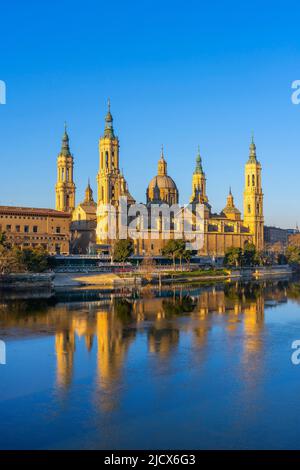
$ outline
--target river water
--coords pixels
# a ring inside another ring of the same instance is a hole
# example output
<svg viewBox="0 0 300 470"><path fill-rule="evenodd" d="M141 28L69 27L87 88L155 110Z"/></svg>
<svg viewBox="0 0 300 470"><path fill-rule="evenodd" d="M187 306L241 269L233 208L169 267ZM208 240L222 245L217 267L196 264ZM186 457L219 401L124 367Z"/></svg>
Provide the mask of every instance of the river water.
<svg viewBox="0 0 300 470"><path fill-rule="evenodd" d="M0 338L6 345L6 364L0 365L0 449L253 449L300 449L300 367L291 362L293 340L300 339L300 281L274 281L180 286L159 290L154 288L110 293L96 290L87 292L63 293L50 300L0 300Z"/></svg>

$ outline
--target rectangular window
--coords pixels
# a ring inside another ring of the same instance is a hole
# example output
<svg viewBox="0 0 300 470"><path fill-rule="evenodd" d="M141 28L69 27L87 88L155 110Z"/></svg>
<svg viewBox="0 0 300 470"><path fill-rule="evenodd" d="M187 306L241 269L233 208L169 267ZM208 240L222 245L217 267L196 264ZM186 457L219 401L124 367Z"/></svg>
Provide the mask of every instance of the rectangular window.
<svg viewBox="0 0 300 470"><path fill-rule="evenodd" d="M20 225L16 225L16 232L18 232L19 234L20 230Z"/></svg>
<svg viewBox="0 0 300 470"><path fill-rule="evenodd" d="M27 233L29 232L29 227L30 226L26 225L24 227L24 232Z"/></svg>
<svg viewBox="0 0 300 470"><path fill-rule="evenodd" d="M61 233L61 229L58 225L56 228L56 233L59 234Z"/></svg>
<svg viewBox="0 0 300 470"><path fill-rule="evenodd" d="M11 232L11 225L6 225L6 230L7 232Z"/></svg>
<svg viewBox="0 0 300 470"><path fill-rule="evenodd" d="M37 226L33 226L33 232L36 233L38 232L38 227Z"/></svg>

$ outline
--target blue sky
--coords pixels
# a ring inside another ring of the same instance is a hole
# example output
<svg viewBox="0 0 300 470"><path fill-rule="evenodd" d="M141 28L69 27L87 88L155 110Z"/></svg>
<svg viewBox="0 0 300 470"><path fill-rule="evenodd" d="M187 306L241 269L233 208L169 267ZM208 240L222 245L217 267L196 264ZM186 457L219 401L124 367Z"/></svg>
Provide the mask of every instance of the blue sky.
<svg viewBox="0 0 300 470"><path fill-rule="evenodd" d="M255 137L258 156L263 166L263 182L266 223L292 228L300 221L299 198L300 194L299 173L300 106L291 103L291 83L300 77L300 5L295 2L250 1L247 5L240 1L123 1L55 1L49 2L25 1L1 2L0 53L0 78L7 84L7 105L0 105L0 204L46 207L54 207L55 200L56 158L59 152L64 121L68 123L71 147L75 160L75 180L77 188L77 202L81 201L89 176L95 193L98 164L98 140L103 130L107 98L110 97L115 129L120 139L121 164L132 194L139 201L144 201L147 184L156 173L161 144L164 144L169 173L175 180L179 189L181 202L186 202L191 192L191 179L198 143L200 148L207 177L207 195L215 211L223 209L230 184L238 206L242 210L243 173L252 131Z"/></svg>

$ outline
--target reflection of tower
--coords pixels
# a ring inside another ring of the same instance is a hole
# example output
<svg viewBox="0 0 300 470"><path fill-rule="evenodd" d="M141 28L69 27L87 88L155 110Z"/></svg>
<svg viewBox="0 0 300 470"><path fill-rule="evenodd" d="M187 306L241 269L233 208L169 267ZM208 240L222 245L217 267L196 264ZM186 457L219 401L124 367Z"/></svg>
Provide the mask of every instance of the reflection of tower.
<svg viewBox="0 0 300 470"><path fill-rule="evenodd" d="M264 246L264 227L263 204L263 197L261 177L261 165L257 159L256 154L256 147L252 137L252 141L250 145L250 155L245 167L245 179L244 202L244 223L249 228L250 232L254 237L254 244L258 250L262 250Z"/></svg>
<svg viewBox="0 0 300 470"><path fill-rule="evenodd" d="M57 159L57 181L55 189L56 191L56 210L70 212L74 211L75 205L75 185L73 179L73 170L74 164L73 157L70 151L69 144L69 138L65 125L65 130L62 141L62 147Z"/></svg>
<svg viewBox="0 0 300 470"><path fill-rule="evenodd" d="M75 333L68 330L56 333L55 340L55 345L57 361L57 385L61 388L67 388L71 383L73 372L73 367L75 347Z"/></svg>
<svg viewBox="0 0 300 470"><path fill-rule="evenodd" d="M264 317L264 298L262 294L260 294L255 301L251 302L250 305L244 308L244 319L245 341L245 353L254 353L260 350L261 346L261 339L260 335L263 327Z"/></svg>
<svg viewBox="0 0 300 470"><path fill-rule="evenodd" d="M166 324L164 320L162 325L160 320L157 320L154 325L148 332L148 344L150 353L157 353L161 356L168 356L173 348L177 346L179 341L179 330L174 328L173 323Z"/></svg>
<svg viewBox="0 0 300 470"><path fill-rule="evenodd" d="M118 381L120 377L123 365L128 348L135 334L134 330L127 335L124 334L122 322L117 319L113 312L99 311L97 314L96 324L98 349L97 353L98 375L98 384L103 393L100 406L107 410L114 408L116 401L116 395L118 387Z"/></svg>

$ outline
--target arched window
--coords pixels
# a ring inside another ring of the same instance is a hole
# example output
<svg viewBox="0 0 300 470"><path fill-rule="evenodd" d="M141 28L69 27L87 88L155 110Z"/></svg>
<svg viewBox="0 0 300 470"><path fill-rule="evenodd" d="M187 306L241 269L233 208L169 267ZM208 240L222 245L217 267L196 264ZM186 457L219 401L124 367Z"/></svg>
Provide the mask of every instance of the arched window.
<svg viewBox="0 0 300 470"><path fill-rule="evenodd" d="M252 175L252 186L255 186L255 175Z"/></svg>
<svg viewBox="0 0 300 470"><path fill-rule="evenodd" d="M248 204L248 213L251 213L251 206L252 205Z"/></svg>
<svg viewBox="0 0 300 470"><path fill-rule="evenodd" d="M115 188L113 184L111 187L111 198L114 199L115 197Z"/></svg>
<svg viewBox="0 0 300 470"><path fill-rule="evenodd" d="M70 177L69 173L69 169L67 167L66 172L66 181L69 181L69 175Z"/></svg>
<svg viewBox="0 0 300 470"><path fill-rule="evenodd" d="M257 204L257 213L261 212L260 211L260 206L258 202Z"/></svg>
<svg viewBox="0 0 300 470"><path fill-rule="evenodd" d="M64 168L62 168L61 173L62 177L62 181L64 181Z"/></svg>
<svg viewBox="0 0 300 470"><path fill-rule="evenodd" d="M69 204L70 200L69 195L66 195L66 208L68 209L69 208Z"/></svg>
<svg viewBox="0 0 300 470"><path fill-rule="evenodd" d="M105 154L105 163L107 169L108 167L108 151L106 151Z"/></svg>
<svg viewBox="0 0 300 470"><path fill-rule="evenodd" d="M250 186L250 175L248 175L248 186Z"/></svg>
<svg viewBox="0 0 300 470"><path fill-rule="evenodd" d="M101 152L101 168L103 168L103 152Z"/></svg>

